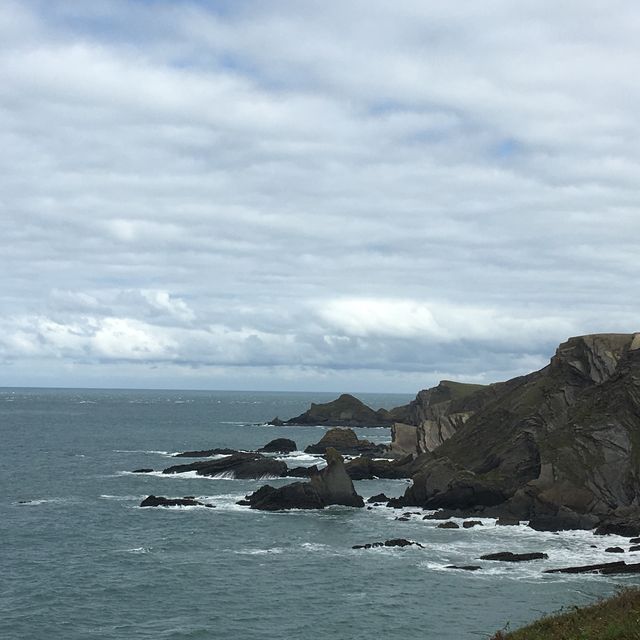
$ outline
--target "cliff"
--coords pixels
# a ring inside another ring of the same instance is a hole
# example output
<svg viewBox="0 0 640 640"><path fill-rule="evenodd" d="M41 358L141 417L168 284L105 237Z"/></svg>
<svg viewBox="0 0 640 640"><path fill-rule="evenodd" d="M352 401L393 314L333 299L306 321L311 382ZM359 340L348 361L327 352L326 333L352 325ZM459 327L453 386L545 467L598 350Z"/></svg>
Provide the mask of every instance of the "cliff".
<svg viewBox="0 0 640 640"><path fill-rule="evenodd" d="M599 516L639 506L640 497L640 334L600 334L575 337L560 345L549 364L541 370L509 381L470 391L460 397L436 401L445 394L440 389L445 383L417 397L413 415L423 417L417 427L417 452L435 442L435 434L444 435L447 425L454 425L453 433L433 449L436 458L417 474L405 497L407 504L435 504L456 508L495 505L501 493L513 513L523 518L578 514L595 514ZM460 503L460 495L465 495L465 506Z"/></svg>

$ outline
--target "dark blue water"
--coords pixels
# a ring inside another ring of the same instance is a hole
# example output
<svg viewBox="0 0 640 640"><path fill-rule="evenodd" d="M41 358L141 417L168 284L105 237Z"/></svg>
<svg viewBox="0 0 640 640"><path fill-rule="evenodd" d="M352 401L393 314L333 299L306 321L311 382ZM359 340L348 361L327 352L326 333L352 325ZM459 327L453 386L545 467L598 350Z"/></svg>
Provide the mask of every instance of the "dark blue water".
<svg viewBox="0 0 640 640"><path fill-rule="evenodd" d="M581 532L558 535L533 532L525 527L495 527L491 520L472 530L443 530L415 515L409 523L393 520L399 513L381 506L372 510L335 507L319 512L261 513L234 504L264 482L133 474L127 472L140 467L161 469L174 463L171 452L220 446L251 450L279 436L293 438L301 449L322 437L322 427L267 427L262 424L277 415L284 419L304 411L311 401L324 402L333 398L329 394L0 389L0 536L1 552L0 637L6 640L162 638L314 639L345 638L452 639L483 638L508 623L514 627L565 605L586 603L634 579L542 576L542 568L610 559L603 549L622 540L603 540ZM216 504L216 508L139 509L140 500L150 493L168 496L196 495ZM480 554L500 550L548 551L549 561L507 566L475 561ZM401 536L421 541L426 548L352 550L351 545ZM380 491L399 496L406 487L405 481L362 481L355 486L365 498ZM408 396L362 395L363 400L376 408L406 403ZM450 563L483 564L483 570L471 574L444 568ZM359 435L378 441L389 440L388 429L359 430ZM287 459L292 466L313 462L301 455Z"/></svg>

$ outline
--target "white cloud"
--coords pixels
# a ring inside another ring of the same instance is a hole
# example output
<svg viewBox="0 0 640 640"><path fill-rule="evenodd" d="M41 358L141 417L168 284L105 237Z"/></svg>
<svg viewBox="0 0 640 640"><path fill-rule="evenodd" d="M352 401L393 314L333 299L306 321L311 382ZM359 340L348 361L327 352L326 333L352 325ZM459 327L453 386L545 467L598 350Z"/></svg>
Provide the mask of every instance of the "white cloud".
<svg viewBox="0 0 640 640"><path fill-rule="evenodd" d="M222 367L238 367L262 385L290 384L303 369L309 387L332 378L380 388L386 375L418 387L431 375L499 379L547 360L555 344L572 333L637 329L636 276L640 166L639 90L631 80L640 62L639 13L630 3L464 2L454 6L420 2L235 3L222 15L199 3L134 3L111 0L99 3L4 2L0 10L0 146L3 297L0 301L1 384L11 384L18 369L24 380L44 367L103 367L130 381L151 365L166 369L165 385Z"/></svg>

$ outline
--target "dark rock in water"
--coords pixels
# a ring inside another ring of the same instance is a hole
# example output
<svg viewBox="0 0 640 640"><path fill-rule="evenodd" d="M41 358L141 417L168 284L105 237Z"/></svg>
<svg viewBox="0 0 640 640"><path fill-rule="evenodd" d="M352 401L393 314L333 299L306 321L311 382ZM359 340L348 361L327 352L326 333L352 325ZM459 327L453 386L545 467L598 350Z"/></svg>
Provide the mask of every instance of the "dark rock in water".
<svg viewBox="0 0 640 640"><path fill-rule="evenodd" d="M181 465L175 465L164 470L162 474L174 474L195 471L197 475L208 476L215 476L228 473L239 479L257 479L267 476L281 477L285 475L287 471L286 463L262 455L258 453L237 453L221 459L204 461Z"/></svg>
<svg viewBox="0 0 640 640"><path fill-rule="evenodd" d="M318 443L305 447L305 453L324 455L328 448L333 448L343 455L351 455L355 456L363 454L380 455L386 451L386 447L382 445L377 445L372 443L367 440L359 440L353 429L341 428L332 428L327 431Z"/></svg>
<svg viewBox="0 0 640 640"><path fill-rule="evenodd" d="M311 474L318 472L318 466L314 465L309 467L300 466L287 469L284 476L289 477L309 478Z"/></svg>
<svg viewBox="0 0 640 640"><path fill-rule="evenodd" d="M628 564L622 561L607 563L570 567L546 570L544 573L568 573L572 574L581 573L597 573L606 575L625 574L636 574L640 573L640 563L634 564Z"/></svg>
<svg viewBox="0 0 640 640"><path fill-rule="evenodd" d="M285 422L280 419L277 416L267 423L268 424L272 426L284 426Z"/></svg>
<svg viewBox="0 0 640 640"><path fill-rule="evenodd" d="M635 537L631 539L629 541L630 544L640 544L640 537Z"/></svg>
<svg viewBox="0 0 640 640"><path fill-rule="evenodd" d="M142 469L137 469L132 471L132 473L150 473L154 471L154 469L150 468L140 468Z"/></svg>
<svg viewBox="0 0 640 640"><path fill-rule="evenodd" d="M393 520L398 521L404 521L402 522L410 521L410 518L405 516L400 516L402 517L397 517Z"/></svg>
<svg viewBox="0 0 640 640"><path fill-rule="evenodd" d="M208 503L203 503L196 500L192 496L187 496L183 498L166 498L166 497L150 495L141 502L140 507L159 507L182 506L202 506L210 508L215 508L215 505Z"/></svg>
<svg viewBox="0 0 640 640"><path fill-rule="evenodd" d="M624 549L620 548L622 547L609 547L605 549L605 552L612 553L624 553Z"/></svg>
<svg viewBox="0 0 640 640"><path fill-rule="evenodd" d="M305 483L299 482L277 488L265 485L241 502L255 509L266 510L281 510L298 508L303 509L320 509L333 504L357 507L363 507L364 503L362 498L356 493L351 480L345 470L343 459L337 451L329 449L326 454L328 466L320 471L316 470L310 475L310 482Z"/></svg>
<svg viewBox="0 0 640 640"><path fill-rule="evenodd" d="M484 555L479 558L482 560L503 561L508 562L518 562L535 560L540 559L548 559L548 554L539 552L515 554L511 552L499 552L497 553Z"/></svg>
<svg viewBox="0 0 640 640"><path fill-rule="evenodd" d="M264 446L258 450L258 452L265 453L290 453L297 450L297 445L293 440L285 438L277 438L272 440Z"/></svg>
<svg viewBox="0 0 640 640"><path fill-rule="evenodd" d="M476 526L483 526L482 522L478 520L468 520L463 522L463 527L466 528L472 528Z"/></svg>
<svg viewBox="0 0 640 640"><path fill-rule="evenodd" d="M384 541L384 546L389 547L395 547L397 546L402 547L414 545L424 549L423 545L417 542L399 538L396 539L392 539Z"/></svg>
<svg viewBox="0 0 640 640"><path fill-rule="evenodd" d="M344 394L332 402L321 404L312 403L310 409L304 413L285 422L289 425L315 425L361 427L389 427L395 421L387 410L382 409L375 411L350 394Z"/></svg>
<svg viewBox="0 0 640 640"><path fill-rule="evenodd" d="M496 522L496 526L518 526L520 523L519 519L515 518L505 517L501 517L503 518L499 518Z"/></svg>
<svg viewBox="0 0 640 640"><path fill-rule="evenodd" d="M367 500L367 503L385 503L389 501L390 499L383 493L382 493L374 495Z"/></svg>
<svg viewBox="0 0 640 640"><path fill-rule="evenodd" d="M416 546L424 549L424 546L417 542L401 538L397 538L395 539L389 539L384 542L380 542L368 543L361 545L355 545L351 548L356 549L367 549L381 547L397 547Z"/></svg>
<svg viewBox="0 0 640 640"><path fill-rule="evenodd" d="M441 523L437 525L437 528L444 529L459 529L460 527L457 523L450 521L446 521L448 522Z"/></svg>
<svg viewBox="0 0 640 640"><path fill-rule="evenodd" d="M629 548L630 553L631 552L633 552L640 551L640 545L634 545Z"/></svg>
<svg viewBox="0 0 640 640"><path fill-rule="evenodd" d="M225 448L212 448L214 449L200 450L188 451L177 453L172 457L187 457L191 458L198 457L210 457L218 455L231 455L239 452L233 449Z"/></svg>
<svg viewBox="0 0 640 640"><path fill-rule="evenodd" d="M482 568L481 566L473 565L464 565L460 566L452 565L447 565L446 568L451 569L463 570L468 571L472 571L481 570Z"/></svg>

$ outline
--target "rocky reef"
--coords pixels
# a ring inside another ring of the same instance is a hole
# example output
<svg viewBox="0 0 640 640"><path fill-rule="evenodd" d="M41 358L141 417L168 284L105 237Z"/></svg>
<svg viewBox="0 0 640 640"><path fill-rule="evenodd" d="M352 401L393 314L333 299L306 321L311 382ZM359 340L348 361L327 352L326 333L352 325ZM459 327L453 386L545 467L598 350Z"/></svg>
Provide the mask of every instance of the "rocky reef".
<svg viewBox="0 0 640 640"><path fill-rule="evenodd" d="M188 464L175 465L163 470L162 474L174 474L194 471L197 475L213 477L225 475L239 479L254 479L269 476L277 477L286 475L287 469L286 463L263 455L256 452L236 452L221 459L199 461Z"/></svg>

